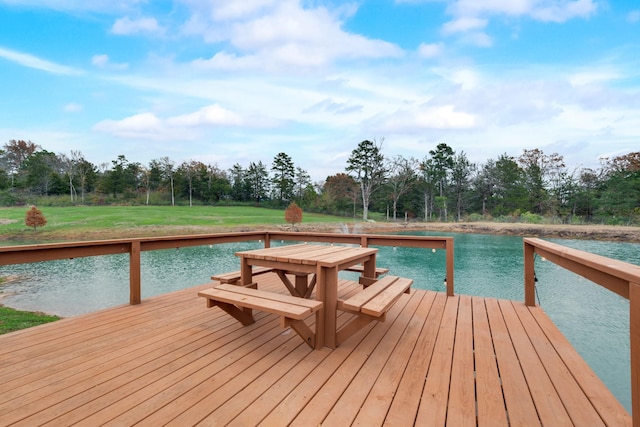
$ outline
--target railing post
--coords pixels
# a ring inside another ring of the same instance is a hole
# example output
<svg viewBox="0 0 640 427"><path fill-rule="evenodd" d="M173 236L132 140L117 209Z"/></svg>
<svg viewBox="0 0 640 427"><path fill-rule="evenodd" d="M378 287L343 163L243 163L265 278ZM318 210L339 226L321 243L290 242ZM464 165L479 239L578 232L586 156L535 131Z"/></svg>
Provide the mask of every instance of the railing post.
<svg viewBox="0 0 640 427"><path fill-rule="evenodd" d="M136 240L131 242L129 251L130 259L130 305L140 304L141 300L141 258L140 241Z"/></svg>
<svg viewBox="0 0 640 427"><path fill-rule="evenodd" d="M268 232L264 234L264 248L270 248L270 236Z"/></svg>
<svg viewBox="0 0 640 427"><path fill-rule="evenodd" d="M446 282L447 296L454 296L454 242L453 238L452 238L445 241L446 249Z"/></svg>
<svg viewBox="0 0 640 427"><path fill-rule="evenodd" d="M535 253L534 246L528 243L525 238L524 245L524 297L526 306L535 306L535 273L534 264L535 262L534 257Z"/></svg>
<svg viewBox="0 0 640 427"><path fill-rule="evenodd" d="M631 377L632 425L635 427L640 427L640 283L629 283L630 320L630 353Z"/></svg>

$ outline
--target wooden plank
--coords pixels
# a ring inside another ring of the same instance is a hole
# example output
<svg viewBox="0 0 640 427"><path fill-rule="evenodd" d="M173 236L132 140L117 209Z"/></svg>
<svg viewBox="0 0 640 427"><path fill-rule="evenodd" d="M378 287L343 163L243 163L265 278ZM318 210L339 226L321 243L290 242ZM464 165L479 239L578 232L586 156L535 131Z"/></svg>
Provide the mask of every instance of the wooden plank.
<svg viewBox="0 0 640 427"><path fill-rule="evenodd" d="M353 379L347 387L322 423L328 426L336 426L351 425L372 388L401 340L409 340L411 348L420 331L421 325L411 324L411 320L421 301L421 297L409 298L402 312L366 361L366 365L362 365ZM294 421L293 425L302 425L307 416L302 414ZM382 424L383 417L377 420L377 424ZM410 330L406 329L411 325Z"/></svg>
<svg viewBox="0 0 640 427"><path fill-rule="evenodd" d="M290 301L279 297L287 297L278 294L239 287L242 291L238 292L217 287L198 292L199 296L231 304L235 304L247 308L263 310L274 314L299 320L306 318L322 306L322 302L297 298L298 300L309 302L304 304ZM314 303L313 305L308 303Z"/></svg>
<svg viewBox="0 0 640 427"><path fill-rule="evenodd" d="M356 417L353 421L353 425L369 426L374 425L382 425L403 378L407 373L408 362L420 343L420 336L424 329L433 300L434 293L422 295L415 295L414 298L419 299L418 306L397 345L359 410Z"/></svg>
<svg viewBox="0 0 640 427"><path fill-rule="evenodd" d="M253 289L249 289L226 284L216 285L214 289L219 289L244 295L253 296L258 295L263 298L271 300L300 306L308 308L314 311L318 310L322 306L322 302L314 300L297 297L285 294L281 294L269 291L260 291Z"/></svg>
<svg viewBox="0 0 640 427"><path fill-rule="evenodd" d="M598 412L600 417L610 426L631 426L631 418L627 411L611 393L584 360L576 351L540 307L528 307L529 311L534 317L547 338L553 346L564 363L589 399L590 403Z"/></svg>
<svg viewBox="0 0 640 427"><path fill-rule="evenodd" d="M476 377L476 393L478 426L496 427L507 426L508 422L497 363L486 309L483 298L474 297L472 301L473 323L474 357Z"/></svg>
<svg viewBox="0 0 640 427"><path fill-rule="evenodd" d="M381 292L373 299L370 300L361 307L361 312L365 314L378 317L387 312L390 307L408 290L413 282L412 279L400 278Z"/></svg>
<svg viewBox="0 0 640 427"><path fill-rule="evenodd" d="M536 322L527 308L522 304L513 302L513 306L530 340L557 392L574 425L604 426L605 425L571 374L569 370Z"/></svg>
<svg viewBox="0 0 640 427"><path fill-rule="evenodd" d="M18 409L14 412L2 417L9 422L9 416L16 416L27 425L38 425L50 420L58 425L75 423L94 413L102 411L108 416L110 409L124 398L128 401L135 402L134 392L146 386L155 386L155 392L161 392L162 386L159 380L166 381L207 365L227 354L229 348L212 342L189 353L187 357L182 357L185 353L180 349L139 366L135 361L124 365L124 369L119 367L88 379L74 386L62 389L65 393L56 393ZM268 340L279 334L279 329L270 324L270 333L261 334L260 340ZM233 341L232 348L240 348L241 344L253 348L256 344L255 340ZM229 363L241 354L226 357L223 361ZM24 418L24 412L34 413L31 417ZM38 412L37 408L50 408L45 411Z"/></svg>
<svg viewBox="0 0 640 427"><path fill-rule="evenodd" d="M511 301L500 300L499 304L516 353L523 370L531 396L542 425L567 426L573 425L570 418L541 361L516 314Z"/></svg>
<svg viewBox="0 0 640 427"><path fill-rule="evenodd" d="M449 391L449 401L447 409L446 425L452 427L476 425L476 404L474 363L471 297L467 296L460 296L459 301L453 353Z"/></svg>
<svg viewBox="0 0 640 427"><path fill-rule="evenodd" d="M204 366L215 364L223 369L221 362L231 363L244 355L246 351L250 351L280 335L280 331L272 321L267 323L263 319L244 329L235 322L236 329L251 330L251 333L238 336L228 333L220 339L211 338L206 341L196 343L192 346L180 348L154 359L149 359L136 368L124 365L123 369L127 368L131 370L131 375L121 375L102 383L99 378L88 383L88 390L70 400L74 403L76 409L56 418L56 422L65 423L74 423L93 413L102 410L107 411L108 406L118 401L123 397L135 400L135 392L152 383L161 391L162 384L157 382L161 379L164 381L175 372L179 372L188 377L190 373ZM155 352L161 352L163 348L158 348Z"/></svg>
<svg viewBox="0 0 640 427"><path fill-rule="evenodd" d="M303 363L292 368L288 374L271 387L249 406L228 425L237 426L256 425L272 412L279 414L271 416L285 417L290 415L289 410L298 406L302 407L312 397L308 390L314 390L314 384L320 386L326 379L344 360L356 347L370 330L370 328L362 330L349 340L352 345L343 345L334 350L330 350L326 348L313 352L311 356L307 357ZM313 371L305 362L315 354L326 352L314 367ZM351 315L344 313L338 317L339 324L343 324ZM314 373L314 378L310 375L310 371ZM291 379L288 375L293 375L295 379Z"/></svg>
<svg viewBox="0 0 640 427"><path fill-rule="evenodd" d="M309 376L295 389L266 417L258 424L262 426L289 425L296 417L300 417L303 412L309 414L314 420L318 418L322 419L340 397L339 389L344 388L357 371L357 367L362 365L367 359L368 354L374 349L394 322L395 318L400 314L402 307L402 300L388 312L387 322L375 324L375 328L365 328L334 350L332 354L318 367L313 376ZM309 419L308 425L318 425ZM304 417L298 419L303 423Z"/></svg>
<svg viewBox="0 0 640 427"><path fill-rule="evenodd" d="M241 277L241 270L231 272L219 274L211 276L211 279L218 281L222 283L231 283L239 281ZM273 271L273 268L257 266L252 268L252 276L263 274Z"/></svg>
<svg viewBox="0 0 640 427"><path fill-rule="evenodd" d="M201 388L200 393L196 393L195 389L182 399L188 402L195 402L192 406L184 405L185 409L174 418L169 418L178 412L174 409L169 416L167 411L153 414L139 423L140 427L148 426L153 427L160 425L181 427L185 426L206 425L212 424L205 420L209 419L219 425L224 425L234 418L245 405L270 387L272 383L283 376L294 364L314 351L303 345L299 345L280 359L273 358L268 364L262 361L248 368L248 372L234 378L212 393L206 389L206 383ZM240 408L233 408L226 404L240 392L248 402L235 400ZM218 416L213 416L214 408L226 407L225 411L216 411ZM168 419L172 420L165 424Z"/></svg>
<svg viewBox="0 0 640 427"><path fill-rule="evenodd" d="M377 281L373 284L347 300L343 301L341 305L343 309L359 312L365 304L397 280L398 280L398 276L385 276L385 277Z"/></svg>
<svg viewBox="0 0 640 427"><path fill-rule="evenodd" d="M422 395L419 410L415 421L415 425L445 425L447 409L452 360L452 349L454 345L456 320L459 300L458 296L447 298L442 320L439 326L438 334Z"/></svg>
<svg viewBox="0 0 640 427"><path fill-rule="evenodd" d="M330 266L344 265L347 266L362 263L368 260L377 253L378 249L374 248L350 247L343 251L331 253L321 259L318 260L318 263L323 265Z"/></svg>
<svg viewBox="0 0 640 427"><path fill-rule="evenodd" d="M273 407L280 402L322 362L332 351L325 347L321 349L310 352L298 362L286 360L277 371L268 372L257 380L249 387L245 387L202 420L200 425L210 425L215 424L226 425L232 422L238 425L245 426L255 424L264 416L264 412ZM298 349L304 349L303 345ZM169 425L174 424L173 420Z"/></svg>
<svg viewBox="0 0 640 427"><path fill-rule="evenodd" d="M364 266L362 265L354 265L344 269L346 271L356 272L360 273L364 272ZM376 273L376 277L380 275L386 274L390 271L388 270L390 269L381 267L376 267L375 271Z"/></svg>
<svg viewBox="0 0 640 427"><path fill-rule="evenodd" d="M223 321L198 329L203 323L202 317L192 319L186 319L182 324L167 328L156 334L151 334L143 339L139 336L133 336L131 341L114 347L109 351L102 352L94 357L89 356L80 361L73 360L69 363L55 365L53 369L48 366L44 370L36 364L32 364L32 374L6 383L2 396L8 403L0 405L0 414L16 409L15 405L11 403L11 399L19 397L22 404L43 400L48 396L57 393L56 398L64 399L69 387L87 380L98 382L103 372L113 370L111 375L116 375L129 365L136 368L158 356L153 352L160 348L160 352L167 352L184 346L188 346L201 339L219 335L220 345L225 343L224 335L228 333L229 327L236 330L237 324L230 317L227 321ZM194 328L194 333L181 337L178 332L186 328ZM124 344L130 351L125 354L120 354L118 348ZM94 371L98 366L101 370L99 375Z"/></svg>
<svg viewBox="0 0 640 427"><path fill-rule="evenodd" d="M64 334L64 338L48 341L37 346L5 355L2 360L7 362L0 371L0 377L5 383L25 375L33 374L33 365L38 364L43 368L58 366L63 363L79 363L73 361L82 355L99 355L118 345L130 343L135 340L135 328L143 321L152 329L159 329L160 326L149 322L149 320L156 319L158 315L164 316L168 319L176 319L180 318L180 313L172 306L168 308L161 306L157 312L144 310L147 314L141 314L140 318L136 321L135 317L126 317L118 326L111 322L105 322L106 327L97 327L81 331L74 334ZM127 305L121 309L127 313L131 307ZM193 307L194 313L199 310ZM119 328L124 328L125 333ZM183 312L183 316L189 313Z"/></svg>
<svg viewBox="0 0 640 427"><path fill-rule="evenodd" d="M389 408L384 425L391 427L395 426L414 425L418 410L427 374L431 361L439 327L441 322L447 298L443 293L434 294L429 298L423 299L424 310L428 309L428 315L411 357L408 362L403 376ZM422 314L422 309L417 311Z"/></svg>
<svg viewBox="0 0 640 427"><path fill-rule="evenodd" d="M494 299L485 299L485 303L498 367L509 421L511 425L524 426L537 426L541 425L523 372L512 342L498 301Z"/></svg>
<svg viewBox="0 0 640 427"><path fill-rule="evenodd" d="M205 351L188 354L189 363L182 363L183 358L176 359L176 363L168 363L133 382L110 392L119 394L117 398L112 394L106 398L113 401L98 411L90 410L90 416L82 420L81 425L94 425L112 422L116 425L131 425L157 412L182 410L181 405L186 403L181 397L196 387L202 387L203 383L207 385L209 392L214 390L241 374L251 366L263 360L267 363L271 358L266 356L272 353L274 357L282 352L287 353L302 343L294 334L283 335L278 328L273 328L267 333L248 337L232 350L224 347L211 351L211 347L207 347ZM104 403L103 399L92 400L91 405L100 402ZM170 403L181 402L179 405L171 407Z"/></svg>
<svg viewBox="0 0 640 427"><path fill-rule="evenodd" d="M172 376L170 384L163 379L140 390L134 395L120 401L116 407L108 411L93 415L88 419L82 421L81 425L127 426L137 424L151 426L157 426L175 418L213 393L217 395L220 390L228 391L236 386L241 388L247 386L258 376L300 346L304 346L306 351L312 351L298 340L294 333L287 336L280 335L242 357L237 359L221 368L215 364L208 365L188 376L180 375L180 379ZM213 411L212 407L205 405L204 410Z"/></svg>

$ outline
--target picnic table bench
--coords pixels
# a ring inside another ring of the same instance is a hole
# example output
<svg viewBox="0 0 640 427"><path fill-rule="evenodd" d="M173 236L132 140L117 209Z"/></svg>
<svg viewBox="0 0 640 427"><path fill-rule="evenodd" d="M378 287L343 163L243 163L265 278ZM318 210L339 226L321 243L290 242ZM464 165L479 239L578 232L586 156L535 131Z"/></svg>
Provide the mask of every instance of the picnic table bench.
<svg viewBox="0 0 640 427"><path fill-rule="evenodd" d="M208 308L217 306L241 322L245 326L254 323L252 308L280 316L282 328L290 327L312 348L316 348L316 335L303 320L313 314L318 314L323 305L321 301L312 300L270 292L229 284L214 284L214 287L198 292L198 296L206 298Z"/></svg>
<svg viewBox="0 0 640 427"><path fill-rule="evenodd" d="M357 272L362 273L364 272L364 266L360 264L361 265L355 265L345 268L345 271ZM375 276L376 280L380 275L388 274L389 270L388 268L380 267L376 267L375 272Z"/></svg>
<svg viewBox="0 0 640 427"><path fill-rule="evenodd" d="M342 342L359 330L365 325L374 320L380 321L384 321L389 310L401 296L404 293L410 293L410 289L413 279L399 277L397 276L385 276L385 277L372 283L356 294L345 300L338 299L337 309L358 315L338 331L338 341Z"/></svg>
<svg viewBox="0 0 640 427"><path fill-rule="evenodd" d="M212 278L210 279L218 281L223 284L235 284L240 281L241 277L241 271L238 270L233 272L217 274L210 277ZM273 271L273 268L256 266L252 270L252 274L253 276L267 273Z"/></svg>

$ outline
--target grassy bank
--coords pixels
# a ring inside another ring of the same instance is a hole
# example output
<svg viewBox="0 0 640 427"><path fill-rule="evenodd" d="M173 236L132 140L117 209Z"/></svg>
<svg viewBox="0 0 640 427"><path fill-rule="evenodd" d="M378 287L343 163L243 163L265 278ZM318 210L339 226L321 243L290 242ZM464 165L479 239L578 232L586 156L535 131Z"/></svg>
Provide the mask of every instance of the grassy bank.
<svg viewBox="0 0 640 427"><path fill-rule="evenodd" d="M225 206L221 207L203 206L80 206L76 207L42 207L41 210L48 223L35 231L23 224L27 207L13 208L0 208L0 240L41 241L72 240L82 240L98 238L137 237L173 234L188 234L214 232L245 227L250 228L262 226L287 226L284 217L284 210L280 210L242 206ZM349 222L354 220L319 214L303 213L303 224L319 224Z"/></svg>
<svg viewBox="0 0 640 427"><path fill-rule="evenodd" d="M39 313L19 311L2 306L0 306L0 334L3 334L27 328L54 321L59 319L59 317Z"/></svg>

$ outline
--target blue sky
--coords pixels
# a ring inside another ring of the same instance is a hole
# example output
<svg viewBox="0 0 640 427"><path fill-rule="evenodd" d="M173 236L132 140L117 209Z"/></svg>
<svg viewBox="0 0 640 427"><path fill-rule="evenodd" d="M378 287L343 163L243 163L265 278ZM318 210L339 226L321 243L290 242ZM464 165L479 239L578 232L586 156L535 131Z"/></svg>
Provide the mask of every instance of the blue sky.
<svg viewBox="0 0 640 427"><path fill-rule="evenodd" d="M344 170L349 153L364 139L384 141L382 148L387 157L401 155L421 160L441 142L478 163L506 154L518 157L524 149L541 148L546 154L561 153L568 167L599 167L599 159L640 150L640 3L636 0L378 0L374 1L230 0L0 0L0 144L13 139L29 140L52 152L68 154L79 149L86 159L100 166L124 154L129 161L145 164L166 155L177 162L197 160L226 169L237 163L245 167L252 161L270 165L276 153L285 152L317 182Z"/></svg>

